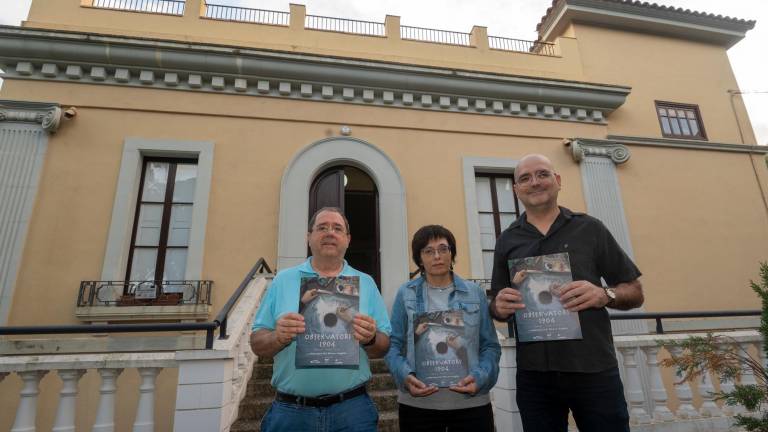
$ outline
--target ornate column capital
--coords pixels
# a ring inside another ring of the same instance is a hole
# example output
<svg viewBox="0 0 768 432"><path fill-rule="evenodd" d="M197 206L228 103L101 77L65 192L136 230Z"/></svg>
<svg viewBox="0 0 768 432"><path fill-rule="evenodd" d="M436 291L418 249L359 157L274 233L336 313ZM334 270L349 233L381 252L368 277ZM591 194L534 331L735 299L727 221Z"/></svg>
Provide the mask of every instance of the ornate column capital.
<svg viewBox="0 0 768 432"><path fill-rule="evenodd" d="M33 123L40 124L45 131L49 133L55 133L60 124L62 116L62 111L59 104L55 103L25 102L21 101L0 100L0 122L14 122Z"/></svg>
<svg viewBox="0 0 768 432"><path fill-rule="evenodd" d="M609 158L616 164L622 164L629 160L631 154L627 146L609 141L583 139L582 138L569 140L565 143L571 147L572 156L576 162L581 162L586 156L605 157Z"/></svg>

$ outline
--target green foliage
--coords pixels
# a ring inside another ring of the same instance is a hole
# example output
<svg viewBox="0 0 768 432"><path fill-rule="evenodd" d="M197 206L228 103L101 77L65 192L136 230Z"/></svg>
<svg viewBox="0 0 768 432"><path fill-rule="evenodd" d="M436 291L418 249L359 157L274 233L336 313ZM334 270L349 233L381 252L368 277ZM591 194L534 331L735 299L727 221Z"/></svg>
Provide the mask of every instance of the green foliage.
<svg viewBox="0 0 768 432"><path fill-rule="evenodd" d="M721 381L735 381L745 367L754 373L756 384L744 385L736 384L732 391L714 393L715 397L731 406L742 405L753 414L749 415L736 415L734 424L752 432L768 432L768 412L763 404L768 403L768 373L759 360L754 358L731 339L721 335L709 334L705 337L693 336L682 341L658 341L659 344L669 347L676 346L682 348L683 354L663 360L661 364L667 367L675 367L677 376L681 377L680 382L694 380L709 371L720 376ZM764 354L768 359L768 263L764 262L760 267L760 283L750 281L753 291L760 297L762 305L761 324L759 330L762 337Z"/></svg>

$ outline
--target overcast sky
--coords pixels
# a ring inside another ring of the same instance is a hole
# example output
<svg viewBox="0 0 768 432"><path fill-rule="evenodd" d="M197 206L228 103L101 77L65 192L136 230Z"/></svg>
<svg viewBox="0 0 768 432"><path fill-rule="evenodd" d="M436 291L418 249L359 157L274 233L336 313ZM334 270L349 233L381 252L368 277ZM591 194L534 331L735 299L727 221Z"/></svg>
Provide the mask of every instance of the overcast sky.
<svg viewBox="0 0 768 432"><path fill-rule="evenodd" d="M322 0L294 0L294 3L306 4L307 14L382 22L387 14L400 16L403 25L469 32L473 25L486 26L490 35L530 40L536 39L535 27L552 2L551 0ZM751 121L760 144L768 144L768 47L768 0L651 0L655 3L757 21L755 28L747 33L747 37L730 49L728 53L737 79L749 112ZM0 25L18 25L26 18L31 0L1 0ZM210 3L275 10L288 11L289 0L209 0Z"/></svg>

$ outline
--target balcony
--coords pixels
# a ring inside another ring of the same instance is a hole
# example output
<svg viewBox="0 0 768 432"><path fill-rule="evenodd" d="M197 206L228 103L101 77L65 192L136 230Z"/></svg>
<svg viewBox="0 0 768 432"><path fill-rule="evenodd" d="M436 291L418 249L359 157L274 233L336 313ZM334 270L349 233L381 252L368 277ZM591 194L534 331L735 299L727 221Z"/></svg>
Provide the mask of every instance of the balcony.
<svg viewBox="0 0 768 432"><path fill-rule="evenodd" d="M211 293L213 281L207 280L186 280L176 281L81 281L76 308L76 316L81 320L87 322L135 321L154 320L204 320L208 318L211 306Z"/></svg>

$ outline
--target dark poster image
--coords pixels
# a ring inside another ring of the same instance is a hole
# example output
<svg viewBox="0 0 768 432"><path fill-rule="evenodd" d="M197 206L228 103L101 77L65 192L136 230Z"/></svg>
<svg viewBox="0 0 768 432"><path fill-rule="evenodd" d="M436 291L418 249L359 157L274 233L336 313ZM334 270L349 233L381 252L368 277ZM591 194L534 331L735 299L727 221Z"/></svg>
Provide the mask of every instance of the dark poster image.
<svg viewBox="0 0 768 432"><path fill-rule="evenodd" d="M295 368L328 367L355 368L359 365L359 343L354 337L352 322L359 309L359 276L339 276L330 278L310 277L301 277L299 313L304 316L306 332L297 337Z"/></svg>
<svg viewBox="0 0 768 432"><path fill-rule="evenodd" d="M414 330L416 378L428 385L434 385L440 387L450 387L468 375L467 336L465 332L465 325L462 311L437 311L418 314L414 317Z"/></svg>
<svg viewBox="0 0 768 432"><path fill-rule="evenodd" d="M582 335L578 313L566 311L560 300L560 291L561 287L572 281L572 276L568 253L553 254L509 260L510 279L521 293L526 307L514 314L519 342L582 339Z"/></svg>

